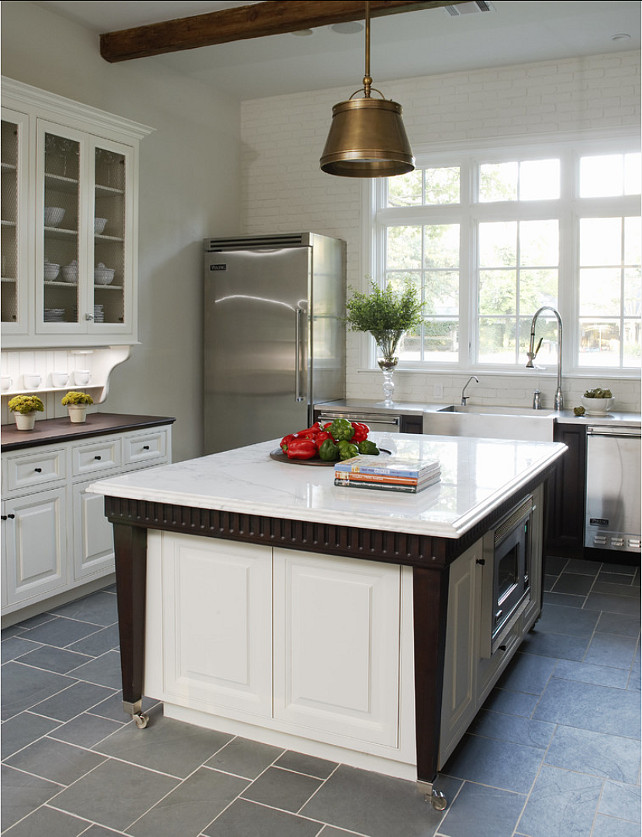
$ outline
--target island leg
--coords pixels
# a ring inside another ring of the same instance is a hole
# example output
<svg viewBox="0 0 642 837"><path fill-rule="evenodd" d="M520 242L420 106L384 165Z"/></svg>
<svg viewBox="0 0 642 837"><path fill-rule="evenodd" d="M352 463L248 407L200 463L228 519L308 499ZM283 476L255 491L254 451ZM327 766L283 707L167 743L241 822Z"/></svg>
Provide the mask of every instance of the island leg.
<svg viewBox="0 0 642 837"><path fill-rule="evenodd" d="M142 700L145 644L146 567L147 559L147 529L118 523L113 524L114 535L117 595L123 700L123 710L132 716L139 727L144 729L147 725L148 719L142 712Z"/></svg>
<svg viewBox="0 0 642 837"><path fill-rule="evenodd" d="M413 592L415 701L417 768L417 784L436 810L444 810L447 805L445 796L433 787L438 765L440 729L447 619L448 585L448 568L413 567Z"/></svg>

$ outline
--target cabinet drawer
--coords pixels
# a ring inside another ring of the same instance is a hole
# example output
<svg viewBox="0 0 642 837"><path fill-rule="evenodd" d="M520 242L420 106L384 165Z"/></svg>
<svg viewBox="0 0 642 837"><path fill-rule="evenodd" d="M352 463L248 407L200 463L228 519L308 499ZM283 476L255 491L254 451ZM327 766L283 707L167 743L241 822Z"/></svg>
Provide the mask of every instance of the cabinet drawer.
<svg viewBox="0 0 642 837"><path fill-rule="evenodd" d="M7 458L6 462L7 474L7 491L14 491L26 488L34 488L51 484L66 478L66 462L65 449L61 450L48 450L35 452Z"/></svg>
<svg viewBox="0 0 642 837"><path fill-rule="evenodd" d="M166 460L167 456L167 430L156 430L146 433L142 433L124 437L123 441L124 449L124 464L135 464L157 460L159 463Z"/></svg>
<svg viewBox="0 0 642 837"><path fill-rule="evenodd" d="M121 465L122 461L122 441L120 437L108 437L92 444L74 447L72 451L72 467L74 476L96 473Z"/></svg>

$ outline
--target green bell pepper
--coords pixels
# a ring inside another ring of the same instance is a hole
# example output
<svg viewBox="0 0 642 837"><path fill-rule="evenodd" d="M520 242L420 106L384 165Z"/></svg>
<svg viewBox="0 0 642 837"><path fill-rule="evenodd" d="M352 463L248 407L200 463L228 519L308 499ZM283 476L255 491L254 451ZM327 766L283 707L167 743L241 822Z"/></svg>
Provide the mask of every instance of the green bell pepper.
<svg viewBox="0 0 642 837"><path fill-rule="evenodd" d="M358 445L359 453L366 455L379 455L380 451L374 442L368 439L361 441Z"/></svg>
<svg viewBox="0 0 642 837"><path fill-rule="evenodd" d="M350 421L346 419L340 418L334 420L330 426L329 431L333 437L337 442L342 441L349 441L353 437L355 430Z"/></svg>
<svg viewBox="0 0 642 837"><path fill-rule="evenodd" d="M339 448L332 439L325 439L319 448L319 456L322 461L335 461L339 459Z"/></svg>

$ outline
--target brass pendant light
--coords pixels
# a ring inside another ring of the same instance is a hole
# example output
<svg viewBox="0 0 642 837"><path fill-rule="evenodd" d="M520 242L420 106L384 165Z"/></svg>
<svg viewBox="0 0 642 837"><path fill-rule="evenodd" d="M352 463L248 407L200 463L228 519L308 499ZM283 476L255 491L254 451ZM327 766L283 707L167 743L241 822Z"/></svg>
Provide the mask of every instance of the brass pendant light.
<svg viewBox="0 0 642 837"><path fill-rule="evenodd" d="M363 80L363 98L354 98L360 90L354 92L348 101L340 102L333 107L331 125L320 163L321 169L326 173L340 176L369 178L386 177L407 173L414 170L415 162L401 117L403 107L394 101L384 99L380 91L372 87L372 79L370 75L370 3L366 0L365 23L365 74ZM381 99L370 98L371 89L380 94Z"/></svg>

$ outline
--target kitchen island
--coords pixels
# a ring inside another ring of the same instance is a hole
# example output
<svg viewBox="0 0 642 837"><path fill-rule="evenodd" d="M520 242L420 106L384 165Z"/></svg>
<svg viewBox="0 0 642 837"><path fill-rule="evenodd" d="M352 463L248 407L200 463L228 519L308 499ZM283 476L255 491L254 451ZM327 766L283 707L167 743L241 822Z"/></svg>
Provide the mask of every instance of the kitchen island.
<svg viewBox="0 0 642 837"><path fill-rule="evenodd" d="M144 727L140 701L143 694L163 700L166 715L271 743L286 743L303 751L419 781L431 793L433 780L538 615L541 604L542 486L566 446L553 443L424 436L371 434L379 445L396 453L440 462L441 481L415 495L335 486L332 467L279 462L270 457L279 442L267 442L96 483L89 490L105 496L106 515L114 525L124 707ZM513 523L528 535L528 566L521 571L529 586L510 622L491 640L493 549L500 531ZM443 805L435 793L432 804Z"/></svg>

